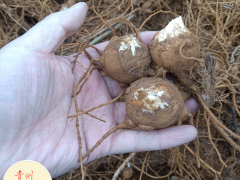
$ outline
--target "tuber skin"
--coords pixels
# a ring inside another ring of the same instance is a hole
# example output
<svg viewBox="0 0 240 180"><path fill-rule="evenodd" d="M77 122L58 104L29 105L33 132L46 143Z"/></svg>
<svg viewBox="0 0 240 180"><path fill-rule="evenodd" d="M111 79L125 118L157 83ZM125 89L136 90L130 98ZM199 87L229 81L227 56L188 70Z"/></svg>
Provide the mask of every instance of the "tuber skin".
<svg viewBox="0 0 240 180"><path fill-rule="evenodd" d="M170 22L164 29L156 33L151 42L149 47L153 62L157 65L164 68L174 74L184 85L188 90L192 90L198 93L202 91L201 83L199 84L196 83L200 75L198 72L202 71L204 66L201 62L191 58L195 58L199 59L201 54L200 49L200 45L196 36L185 27L181 17L177 17ZM182 45L181 51L182 55L180 53L180 49Z"/></svg>
<svg viewBox="0 0 240 180"><path fill-rule="evenodd" d="M99 60L102 66L102 70L104 71L106 75L122 84L129 84L140 78L145 77L149 74L154 74L153 69L150 68L151 59L149 51L146 45L140 42L134 37L113 37L108 44L104 50L102 55Z"/></svg>
<svg viewBox="0 0 240 180"><path fill-rule="evenodd" d="M169 126L180 119L183 118L189 114L189 112L186 107L182 98L181 94L175 85L168 81L160 78L151 77L147 78L147 77L138 80L131 84L126 93L126 97L125 101L127 114L125 116L124 122L114 127L105 134L103 136L83 157L83 159L87 157L102 141L115 131L119 129L136 129L140 130L149 131L156 129L160 129L165 128Z"/></svg>
<svg viewBox="0 0 240 180"><path fill-rule="evenodd" d="M181 94L175 85L168 81L158 78L141 78L135 82L127 89L125 102L126 106L127 113L125 117L125 120L131 119L137 126L141 130L148 131L156 129L160 129L165 128L177 121L181 118L185 117L189 113L186 107L182 98Z"/></svg>
<svg viewBox="0 0 240 180"><path fill-rule="evenodd" d="M134 172L131 167L125 167L122 172L122 176L124 180L125 178L126 180L131 178L133 173L134 173Z"/></svg>
<svg viewBox="0 0 240 180"><path fill-rule="evenodd" d="M203 5L204 1L205 0L193 0L192 3L194 6L199 6Z"/></svg>

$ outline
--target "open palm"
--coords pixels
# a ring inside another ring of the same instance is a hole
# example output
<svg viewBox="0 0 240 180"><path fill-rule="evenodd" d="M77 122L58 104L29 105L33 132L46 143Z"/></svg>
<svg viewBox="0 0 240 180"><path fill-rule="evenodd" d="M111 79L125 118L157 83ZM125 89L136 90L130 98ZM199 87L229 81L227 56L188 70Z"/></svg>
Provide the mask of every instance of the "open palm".
<svg viewBox="0 0 240 180"><path fill-rule="evenodd" d="M77 31L83 22L87 11L87 7L85 3L79 3L69 9L56 13L49 16L35 26L24 35L8 44L0 50L0 153L0 179L2 179L4 174L9 167L16 162L24 159L38 161L48 169L53 177L60 175L78 166L78 140L75 125L75 120L67 119L67 116L75 114L75 106L72 98L74 87L83 74L84 70L88 67L89 61L84 54L80 55L78 61L84 66L82 67L78 62L73 74L71 61L74 60L73 56L63 57L54 55L54 51L59 47L66 37L70 36ZM105 155L112 154L139 151L156 150L173 147L190 141L195 138L196 134L195 128L191 126L179 126L156 131L146 132L134 130L121 130L108 137L89 157L84 160L84 164ZM126 112L124 103L113 103L91 112L91 114L106 121L106 124L87 115L80 116L79 119L82 144L82 153L84 154L111 128L117 124L123 122ZM93 74L86 83L82 91L77 98L79 108L86 110L109 101L120 93L120 88L117 82L107 77L103 77L95 70ZM144 43L148 45L155 32L141 33L141 35ZM197 107L196 102L192 99L185 103L192 113ZM89 53L94 57L100 57L93 49L88 49ZM107 41L96 46L102 51L107 44Z"/></svg>

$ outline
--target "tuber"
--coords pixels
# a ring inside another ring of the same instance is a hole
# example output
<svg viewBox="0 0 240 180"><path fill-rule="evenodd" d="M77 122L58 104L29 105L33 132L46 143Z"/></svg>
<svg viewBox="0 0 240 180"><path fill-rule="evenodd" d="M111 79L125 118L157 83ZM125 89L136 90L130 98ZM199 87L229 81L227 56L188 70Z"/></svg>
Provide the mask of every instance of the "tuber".
<svg viewBox="0 0 240 180"><path fill-rule="evenodd" d="M122 84L129 84L142 77L146 77L148 73L152 73L153 69L150 68L151 59L149 51L146 45L140 42L134 37L113 37L105 48L102 55L99 60L100 64L102 65L102 69L106 75Z"/></svg>
<svg viewBox="0 0 240 180"><path fill-rule="evenodd" d="M204 1L205 0L193 0L192 3L194 6L199 6L203 5Z"/></svg>
<svg viewBox="0 0 240 180"><path fill-rule="evenodd" d="M149 77L147 78L142 78L138 80L131 84L126 93L126 97L125 101L127 114L125 116L124 122L115 126L104 135L83 157L83 159L89 155L100 143L112 133L119 129L135 129L147 131L158 129L165 128L169 126L180 119L189 114L188 110L184 104L181 94L175 85L168 81L160 78Z"/></svg>
<svg viewBox="0 0 240 180"><path fill-rule="evenodd" d="M164 29L156 33L151 41L150 46L150 51L152 58L153 62L160 67L162 67L174 74L183 84L188 90L192 90L196 93L201 91L202 87L202 83L195 83L201 81L201 77L199 72L203 70L204 66L199 59L201 54L200 49L200 45L196 36L185 27L181 17L177 17L170 22Z"/></svg>
<svg viewBox="0 0 240 180"><path fill-rule="evenodd" d="M186 107L182 98L181 94L175 85L168 81L158 78L143 78L133 83L127 90L125 102L126 106L127 113L124 120L128 119L132 120L137 125L139 129L147 131L155 129L159 129L168 127L173 123L177 121L181 118L185 116L189 113Z"/></svg>
<svg viewBox="0 0 240 180"><path fill-rule="evenodd" d="M126 180L131 178L134 171L133 171L131 167L125 167L122 172L122 175L123 179L127 179Z"/></svg>

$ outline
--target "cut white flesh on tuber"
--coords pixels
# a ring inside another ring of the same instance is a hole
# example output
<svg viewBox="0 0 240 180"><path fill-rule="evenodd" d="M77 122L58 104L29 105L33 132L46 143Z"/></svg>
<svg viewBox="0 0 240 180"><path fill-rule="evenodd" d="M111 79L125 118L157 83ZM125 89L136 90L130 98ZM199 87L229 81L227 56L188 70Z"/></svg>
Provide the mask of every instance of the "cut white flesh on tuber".
<svg viewBox="0 0 240 180"><path fill-rule="evenodd" d="M137 92L134 93L134 97L132 101L136 101L141 100L141 101L143 104L143 106L141 110L144 112L154 113L154 110L156 110L159 108L164 109L165 107L170 105L161 98L161 96L166 92L163 90L159 90L157 87L153 86L152 87L146 88L141 88L135 91Z"/></svg>
<svg viewBox="0 0 240 180"><path fill-rule="evenodd" d="M166 38L171 37L175 37L179 35L180 34L187 32L189 32L189 31L185 26L184 24L181 16L180 16L176 18L170 21L170 22L165 28L158 32L158 38L159 42L164 41Z"/></svg>
<svg viewBox="0 0 240 180"><path fill-rule="evenodd" d="M121 47L120 45L119 51L125 50L129 48L130 46L133 56L135 56L135 48L137 47L141 47L138 43L135 37L127 37L125 40L125 42L121 42Z"/></svg>

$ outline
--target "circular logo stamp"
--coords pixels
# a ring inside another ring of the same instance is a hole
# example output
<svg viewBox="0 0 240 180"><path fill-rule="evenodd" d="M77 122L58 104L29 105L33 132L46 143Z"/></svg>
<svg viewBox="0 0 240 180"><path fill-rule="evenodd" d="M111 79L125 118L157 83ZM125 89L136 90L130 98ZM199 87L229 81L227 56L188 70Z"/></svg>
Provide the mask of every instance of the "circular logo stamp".
<svg viewBox="0 0 240 180"><path fill-rule="evenodd" d="M49 172L48 171L44 166L39 163L35 161L29 160L22 160L24 161L20 161L12 165L7 171L4 176L3 180L44 180L52 180L52 179Z"/></svg>

